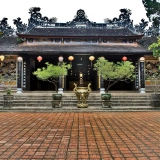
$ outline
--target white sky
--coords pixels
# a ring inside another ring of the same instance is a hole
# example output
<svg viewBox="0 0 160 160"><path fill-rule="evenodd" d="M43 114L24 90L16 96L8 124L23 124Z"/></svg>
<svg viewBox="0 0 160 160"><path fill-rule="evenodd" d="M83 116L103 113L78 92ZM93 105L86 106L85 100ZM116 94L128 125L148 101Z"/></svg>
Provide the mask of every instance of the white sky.
<svg viewBox="0 0 160 160"><path fill-rule="evenodd" d="M114 17L118 17L120 13L119 9L125 8L129 9L132 11L131 20L133 20L133 24L139 24L140 20L143 18L148 21L148 19L146 16L146 12L141 0L78 0L44 0L1 0L0 18L0 22L1 21L3 17L7 17L9 25L10 25L15 28L13 24L13 19L20 17L23 23L28 23L28 20L30 16L28 12L30 7L40 7L41 9L41 13L43 17L46 16L49 18L53 17L57 17L58 18L57 22L63 22L72 21L78 9L83 9L88 17L89 20L95 22L99 23L103 23L105 18L108 18L113 19Z"/></svg>

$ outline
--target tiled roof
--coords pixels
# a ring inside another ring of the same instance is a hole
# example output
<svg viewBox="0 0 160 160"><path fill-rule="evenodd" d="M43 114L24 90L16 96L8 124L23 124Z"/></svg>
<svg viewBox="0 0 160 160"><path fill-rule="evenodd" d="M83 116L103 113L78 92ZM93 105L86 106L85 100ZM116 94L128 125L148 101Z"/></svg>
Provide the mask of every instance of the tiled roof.
<svg viewBox="0 0 160 160"><path fill-rule="evenodd" d="M155 42L157 42L157 37L143 37L141 41L142 44L141 45L146 48L148 48L148 46Z"/></svg>
<svg viewBox="0 0 160 160"><path fill-rule="evenodd" d="M36 37L40 36L45 37L130 37L134 36L138 37L142 37L142 35L137 35L139 34L134 33L130 30L127 28L114 28L110 29L102 28L33 28L32 30L27 33L22 33L17 35L21 37L29 36Z"/></svg>
<svg viewBox="0 0 160 160"><path fill-rule="evenodd" d="M39 53L50 53L54 54L61 53L99 53L110 54L114 53L123 54L123 53L130 54L136 54L151 53L151 51L149 51L145 48L139 45L127 44L124 43L124 45L122 44L116 44L116 45L108 43L107 45L92 44L82 45L76 45L78 44L72 45L59 44L53 45L44 45L46 44L40 45L33 45L35 44L29 45L17 45L16 41L16 37L10 37L6 38L0 39L0 52L6 53L10 52L14 53L30 53L34 54Z"/></svg>

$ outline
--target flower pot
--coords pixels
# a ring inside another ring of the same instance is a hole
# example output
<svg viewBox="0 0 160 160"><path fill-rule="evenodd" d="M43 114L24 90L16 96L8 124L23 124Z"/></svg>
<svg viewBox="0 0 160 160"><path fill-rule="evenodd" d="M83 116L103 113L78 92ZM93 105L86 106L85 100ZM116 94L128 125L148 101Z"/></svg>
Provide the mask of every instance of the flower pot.
<svg viewBox="0 0 160 160"><path fill-rule="evenodd" d="M53 101L52 99L52 107L55 108L56 107L61 108L62 106L62 94L53 94L52 97Z"/></svg>
<svg viewBox="0 0 160 160"><path fill-rule="evenodd" d="M160 107L160 94L151 94L151 106L154 107Z"/></svg>
<svg viewBox="0 0 160 160"><path fill-rule="evenodd" d="M111 107L111 94L105 93L106 94L101 94L101 99L102 107L105 107L103 108L107 107Z"/></svg>
<svg viewBox="0 0 160 160"><path fill-rule="evenodd" d="M62 98L62 94L53 94L52 97L53 100L61 100Z"/></svg>
<svg viewBox="0 0 160 160"><path fill-rule="evenodd" d="M110 100L111 98L111 94L105 93L103 94L101 94L101 100Z"/></svg>
<svg viewBox="0 0 160 160"><path fill-rule="evenodd" d="M3 107L11 107L12 105L12 101L14 97L12 96L14 95L7 94L5 95L3 95L4 100Z"/></svg>

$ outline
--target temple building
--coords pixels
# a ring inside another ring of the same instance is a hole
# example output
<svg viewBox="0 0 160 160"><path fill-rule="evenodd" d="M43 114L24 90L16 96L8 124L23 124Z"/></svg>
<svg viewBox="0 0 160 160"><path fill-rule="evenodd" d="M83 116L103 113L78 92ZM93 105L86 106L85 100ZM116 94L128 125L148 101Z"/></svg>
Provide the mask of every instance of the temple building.
<svg viewBox="0 0 160 160"><path fill-rule="evenodd" d="M22 23L21 18L14 19L14 23L16 27L16 30L12 29L7 23L7 18L4 18L0 23L0 55L1 60L0 75L8 77L12 75L12 86L16 88L21 88L25 91L49 91L54 90L54 86L47 82L41 81L36 78L33 73L37 68L44 67L46 62L52 63L56 65L59 61L59 57L63 57L63 61L72 64L72 68L68 71L68 75L63 78L63 91L72 91L74 87L73 83L80 84L80 76L83 76L83 84L85 87L89 83L91 83L91 87L93 91L98 91L101 87L99 76L96 71L93 70L93 65L98 57L104 56L107 60L115 62L126 60L132 61L136 67L135 71L136 75L135 81L131 83L120 82L110 89L113 90L138 90L140 87L140 73L139 58L144 57L147 62L159 63L157 59L153 58L152 51L148 51L148 46L152 43L156 41L156 36L158 36L158 30L151 27L146 31L147 22L142 19L141 23L133 27L133 22L130 18L130 10L125 9L121 9L118 18L114 18L111 20L107 19L104 23L98 23L90 21L87 17L84 10L80 9L78 10L74 19L65 23L60 23L56 22L56 18L43 17L38 7L34 7L30 9L30 17L27 25ZM6 84L0 84L1 88Z"/></svg>

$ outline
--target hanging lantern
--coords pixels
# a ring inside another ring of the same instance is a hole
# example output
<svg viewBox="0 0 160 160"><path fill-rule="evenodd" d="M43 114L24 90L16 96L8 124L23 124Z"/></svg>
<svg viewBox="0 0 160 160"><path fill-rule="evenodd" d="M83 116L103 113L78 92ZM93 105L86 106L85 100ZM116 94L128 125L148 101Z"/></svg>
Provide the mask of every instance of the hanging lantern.
<svg viewBox="0 0 160 160"><path fill-rule="evenodd" d="M145 61L145 57L140 57L140 61Z"/></svg>
<svg viewBox="0 0 160 160"><path fill-rule="evenodd" d="M90 56L89 59L91 62L91 67L92 65L92 61L96 58L94 56Z"/></svg>
<svg viewBox="0 0 160 160"><path fill-rule="evenodd" d="M73 56L69 56L68 59L70 62L71 65L73 63L71 62L75 59L74 58Z"/></svg>
<svg viewBox="0 0 160 160"><path fill-rule="evenodd" d="M73 56L69 56L68 59L68 60L73 61L74 59L74 57Z"/></svg>
<svg viewBox="0 0 160 160"><path fill-rule="evenodd" d="M92 61L96 58L94 56L90 56L89 59L91 61Z"/></svg>
<svg viewBox="0 0 160 160"><path fill-rule="evenodd" d="M37 59L40 63L42 61L42 57L40 56L38 56Z"/></svg>
<svg viewBox="0 0 160 160"><path fill-rule="evenodd" d="M3 61L5 57L2 55L0 56L1 66L3 66Z"/></svg>
<svg viewBox="0 0 160 160"><path fill-rule="evenodd" d="M127 57L125 56L123 57L122 58L123 61L127 61Z"/></svg>
<svg viewBox="0 0 160 160"><path fill-rule="evenodd" d="M19 56L17 59L18 62L20 62L24 59L23 58Z"/></svg>
<svg viewBox="0 0 160 160"><path fill-rule="evenodd" d="M2 55L0 55L0 60L3 61L5 57Z"/></svg>
<svg viewBox="0 0 160 160"><path fill-rule="evenodd" d="M62 62L63 61L63 57L61 56L58 58L59 62Z"/></svg>

